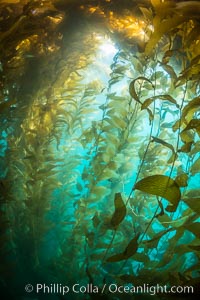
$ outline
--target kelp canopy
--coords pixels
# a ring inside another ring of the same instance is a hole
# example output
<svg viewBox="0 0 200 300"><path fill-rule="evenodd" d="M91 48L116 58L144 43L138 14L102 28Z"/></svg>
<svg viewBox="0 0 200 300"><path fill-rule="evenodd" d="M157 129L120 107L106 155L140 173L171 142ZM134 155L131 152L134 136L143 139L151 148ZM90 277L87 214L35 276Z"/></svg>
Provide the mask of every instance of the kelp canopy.
<svg viewBox="0 0 200 300"><path fill-rule="evenodd" d="M140 0L59 0L51 1L1 0L0 5L0 90L0 107L1 137L0 141L1 177L0 181L1 197L0 221L1 231L0 247L1 255L1 289L5 299L146 299L148 294L143 295L118 291L112 292L107 287L113 284L117 286L165 286L193 287L193 293L189 296L183 289L171 294L156 292L155 299L165 299L195 296L200 286L200 139L200 17L200 1ZM89 290L78 293L74 292L63 295L58 291L37 293L36 284L57 284L71 287L75 284L95 286L102 292L98 294ZM27 294L24 290L26 284L33 284L34 292Z"/></svg>

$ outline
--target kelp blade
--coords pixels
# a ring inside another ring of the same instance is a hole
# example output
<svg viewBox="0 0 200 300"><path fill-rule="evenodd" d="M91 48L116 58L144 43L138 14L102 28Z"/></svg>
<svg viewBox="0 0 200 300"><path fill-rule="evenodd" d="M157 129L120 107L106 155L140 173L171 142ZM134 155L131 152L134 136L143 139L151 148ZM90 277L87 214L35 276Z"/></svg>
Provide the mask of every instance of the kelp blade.
<svg viewBox="0 0 200 300"><path fill-rule="evenodd" d="M123 253L116 254L110 257L105 261L110 262L118 262L123 260L127 260L128 259L136 253L138 248L138 239L140 235L140 233L138 233L129 243L125 249Z"/></svg>
<svg viewBox="0 0 200 300"><path fill-rule="evenodd" d="M126 215L126 207L123 201L122 197L120 193L117 193L116 192L114 201L115 205L115 210L111 219L111 225L115 228L122 222Z"/></svg>
<svg viewBox="0 0 200 300"><path fill-rule="evenodd" d="M166 199L172 204L175 210L181 198L181 195L179 187L177 183L171 178L167 176L163 175L153 175L144 178L137 182L133 188L134 190L138 190L154 195L162 197ZM168 206L166 210L173 211L171 206Z"/></svg>

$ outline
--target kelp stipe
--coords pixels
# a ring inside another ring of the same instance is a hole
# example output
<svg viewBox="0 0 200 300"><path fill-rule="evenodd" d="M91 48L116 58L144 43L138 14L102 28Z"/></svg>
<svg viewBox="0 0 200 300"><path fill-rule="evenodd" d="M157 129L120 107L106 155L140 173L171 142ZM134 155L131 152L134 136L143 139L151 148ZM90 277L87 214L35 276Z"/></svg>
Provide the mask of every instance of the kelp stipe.
<svg viewBox="0 0 200 300"><path fill-rule="evenodd" d="M56 282L70 287L70 293L62 296L58 292L51 295L55 300L61 296L65 299L123 299L130 296L136 298L149 295L112 293L103 286L140 286L145 283L150 286L192 286L197 294L199 282L199 168L200 164L199 149L200 126L199 121L199 16L200 4L195 1L162 1L158 0L133 2L111 1L94 2L88 1L49 1L39 2L15 1L1 4L2 17L0 21L5 31L0 33L1 47L1 123L1 208L0 212L2 237L0 242L2 287L7 295L23 299L27 296L24 291L25 285L43 282L48 286ZM82 293L73 292L74 283L88 288ZM154 297L158 299L166 299L169 295L158 292ZM105 44L113 49L106 55ZM91 285L97 286L98 294L91 290ZM36 298L51 296L34 293ZM7 20L5 10L10 15Z"/></svg>

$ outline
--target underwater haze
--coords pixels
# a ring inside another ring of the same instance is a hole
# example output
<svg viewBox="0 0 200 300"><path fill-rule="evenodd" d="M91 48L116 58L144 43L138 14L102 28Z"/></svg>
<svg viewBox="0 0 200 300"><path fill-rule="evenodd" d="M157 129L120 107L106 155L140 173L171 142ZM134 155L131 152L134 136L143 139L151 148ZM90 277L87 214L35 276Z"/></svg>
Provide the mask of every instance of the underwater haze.
<svg viewBox="0 0 200 300"><path fill-rule="evenodd" d="M146 0L131 1L115 0L41 0L30 1L24 0L2 0L0 4L0 228L0 297L4 300L66 300L97 300L196 299L200 293L200 76L200 1Z"/></svg>

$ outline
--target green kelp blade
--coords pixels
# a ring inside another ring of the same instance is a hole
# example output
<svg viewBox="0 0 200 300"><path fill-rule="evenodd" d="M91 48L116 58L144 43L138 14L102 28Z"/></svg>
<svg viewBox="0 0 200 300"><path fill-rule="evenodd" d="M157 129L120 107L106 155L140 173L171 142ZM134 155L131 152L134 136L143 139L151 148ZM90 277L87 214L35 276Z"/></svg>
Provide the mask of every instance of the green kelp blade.
<svg viewBox="0 0 200 300"><path fill-rule="evenodd" d="M147 110L147 111L149 115L149 119L150 125L151 123L154 119L154 116L152 112L148 107Z"/></svg>
<svg viewBox="0 0 200 300"><path fill-rule="evenodd" d="M186 187L188 184L188 175L186 173L182 173L182 174L176 176L175 180L179 187Z"/></svg>
<svg viewBox="0 0 200 300"><path fill-rule="evenodd" d="M193 116L194 112L198 110L200 106L200 97L196 97L194 98L183 108L182 113L182 117L181 119L182 121L186 119L186 118L191 120Z"/></svg>
<svg viewBox="0 0 200 300"><path fill-rule="evenodd" d="M140 235L140 233L138 233L129 243L125 249L123 253L116 254L106 259L108 260L105 261L110 262L118 262L124 260L126 260L132 256L137 252L138 246L138 239Z"/></svg>
<svg viewBox="0 0 200 300"><path fill-rule="evenodd" d="M164 230L162 231L156 234L155 234L153 238L148 240L143 240L143 244L145 245L146 244L148 245L148 249L157 248L159 242L162 237L169 232L175 229L171 228L168 228L170 229Z"/></svg>
<svg viewBox="0 0 200 300"><path fill-rule="evenodd" d="M159 100L164 100L164 101L166 100L172 103L172 104L176 104L175 105L178 109L178 105L175 99L169 95L157 95L159 96L154 96L146 99L143 103L141 108L142 110L147 108L151 103L158 99Z"/></svg>
<svg viewBox="0 0 200 300"><path fill-rule="evenodd" d="M106 259L107 262L118 262L126 259L126 258L123 253L118 253L120 254L116 254Z"/></svg>
<svg viewBox="0 0 200 300"><path fill-rule="evenodd" d="M136 81L141 80L149 82L152 86L154 89L154 86L151 81L147 78L143 76L140 76L138 77L131 82L129 86L129 92L132 98L134 99L141 104L141 101L140 101L136 91L135 86Z"/></svg>
<svg viewBox="0 0 200 300"><path fill-rule="evenodd" d="M153 175L144 178L137 182L133 188L133 190L137 189L138 190L154 195L162 197L168 200L174 206L169 206L168 205L167 210L171 211L175 211L176 208L180 200L181 196L180 190L178 184L171 178L167 176L163 175Z"/></svg>
<svg viewBox="0 0 200 300"><path fill-rule="evenodd" d="M138 239L140 235L140 233L139 233L131 240L123 253L126 258L127 259L132 256L137 252L138 246Z"/></svg>
<svg viewBox="0 0 200 300"><path fill-rule="evenodd" d="M155 218L157 218L164 215L164 209L163 205L161 201L158 201L159 209L160 207L160 212L155 215Z"/></svg>
<svg viewBox="0 0 200 300"><path fill-rule="evenodd" d="M135 89L135 80L134 80L130 83L129 88L129 92L132 98L136 100L137 102L141 103Z"/></svg>
<svg viewBox="0 0 200 300"><path fill-rule="evenodd" d="M182 132L192 129L195 129L199 136L200 136L200 119L192 119L188 124L184 130Z"/></svg>
<svg viewBox="0 0 200 300"><path fill-rule="evenodd" d="M175 71L172 66L165 64L161 64L162 68L169 74L172 81L175 82L177 81L177 76Z"/></svg>
<svg viewBox="0 0 200 300"><path fill-rule="evenodd" d="M178 148L178 152L182 152L187 153L191 151L192 146L193 142L188 142L184 144L183 144L179 150Z"/></svg>
<svg viewBox="0 0 200 300"><path fill-rule="evenodd" d="M173 145L168 143L161 139L156 137L152 136L152 142L155 142L161 144L166 147L170 149L174 154L175 152Z"/></svg>
<svg viewBox="0 0 200 300"><path fill-rule="evenodd" d="M200 250L200 245L189 245L188 247L193 250L199 252Z"/></svg>
<svg viewBox="0 0 200 300"><path fill-rule="evenodd" d="M164 55L162 59L162 63L165 64L169 63L170 59L173 55L175 51L176 50L167 50L164 54Z"/></svg>
<svg viewBox="0 0 200 300"><path fill-rule="evenodd" d="M200 214L200 198L186 198L184 199L183 197L183 200L192 210L198 214Z"/></svg>
<svg viewBox="0 0 200 300"><path fill-rule="evenodd" d="M115 228L122 222L126 215L126 207L124 203L122 198L121 193L116 193L115 196L114 202L115 206L115 210L111 219L111 225Z"/></svg>
<svg viewBox="0 0 200 300"><path fill-rule="evenodd" d="M191 167L191 171L190 169L192 175L194 175L200 172L200 158L197 158L194 162Z"/></svg>
<svg viewBox="0 0 200 300"><path fill-rule="evenodd" d="M188 230L194 234L199 240L200 236L200 222L194 222L196 223L185 225L184 224L184 228Z"/></svg>

